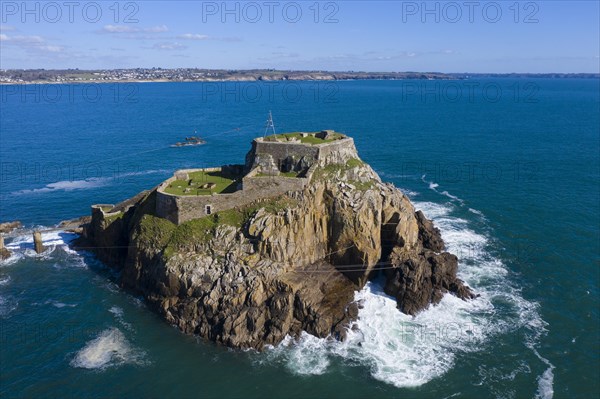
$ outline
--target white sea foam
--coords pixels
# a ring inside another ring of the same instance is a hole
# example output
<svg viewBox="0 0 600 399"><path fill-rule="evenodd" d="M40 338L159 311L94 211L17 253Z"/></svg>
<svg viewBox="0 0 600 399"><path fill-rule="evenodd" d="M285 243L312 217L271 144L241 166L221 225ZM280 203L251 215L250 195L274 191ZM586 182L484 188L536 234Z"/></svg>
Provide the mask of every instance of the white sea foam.
<svg viewBox="0 0 600 399"><path fill-rule="evenodd" d="M49 259L55 250L58 249L72 255L77 255L77 252L71 249L69 245L77 236L76 234L58 230L42 232L42 242L45 248L44 252L37 254L34 249L33 234L34 229L29 230L23 230L19 235L6 240L5 247L12 252L11 257L3 262L2 265L11 264L24 257L31 257L36 258ZM35 229L44 230L46 227L40 226Z"/></svg>
<svg viewBox="0 0 600 399"><path fill-rule="evenodd" d="M19 190L11 193L13 195L32 194L53 192L60 191L87 190L107 186L113 183L120 183L124 178L129 177L145 175L167 173L167 170L147 170L149 171L132 172L124 173L109 177L91 177L86 179L74 180L66 180L50 183L43 187L39 188Z"/></svg>
<svg viewBox="0 0 600 399"><path fill-rule="evenodd" d="M480 211L472 208L468 208L469 212L470 212L479 216L484 217L483 213Z"/></svg>
<svg viewBox="0 0 600 399"><path fill-rule="evenodd" d="M538 380L538 389L536 393L536 398L545 399L549 399L553 398L554 393L553 384L554 377L553 372L554 367L549 367L542 375L538 377L537 382Z"/></svg>
<svg viewBox="0 0 600 399"><path fill-rule="evenodd" d="M74 307L78 306L76 305L78 304L72 304L64 303L59 301L53 300L47 300L45 303L53 306L57 308Z"/></svg>
<svg viewBox="0 0 600 399"><path fill-rule="evenodd" d="M123 310L120 308L116 306L111 306L113 307L109 308L109 312L113 314L117 317L123 317Z"/></svg>
<svg viewBox="0 0 600 399"><path fill-rule="evenodd" d="M411 198L415 197L419 195L419 193L417 192L402 188L399 189L407 196Z"/></svg>
<svg viewBox="0 0 600 399"><path fill-rule="evenodd" d="M10 281L11 280L10 276L3 276L1 277L0 278L0 286L7 285Z"/></svg>
<svg viewBox="0 0 600 399"><path fill-rule="evenodd" d="M124 364L144 364L145 354L142 352L132 347L120 330L116 328L111 328L101 332L96 338L88 342L84 348L80 350L72 360L70 364L74 367L90 369L103 369Z"/></svg>
<svg viewBox="0 0 600 399"><path fill-rule="evenodd" d="M123 309L117 306L111 306L113 307L109 308L109 312L113 314L118 322L129 331L134 331L133 326L129 323L125 321L124 317L124 313Z"/></svg>
<svg viewBox="0 0 600 399"><path fill-rule="evenodd" d="M270 361L282 361L291 372L303 375L319 375L325 373L330 363L328 357L327 348L328 344L327 340L321 339L302 331L300 338L296 340L288 336L276 347L269 346L267 355Z"/></svg>
<svg viewBox="0 0 600 399"><path fill-rule="evenodd" d="M464 201L460 198L456 196L451 194L447 191L446 190L442 191L437 190L439 186L439 184L432 181L429 181L425 180L426 176L427 175L422 175L421 179L424 183L428 184L429 189L447 197L454 201L458 202L460 205L464 205Z"/></svg>
<svg viewBox="0 0 600 399"><path fill-rule="evenodd" d="M447 197L460 203L460 204L464 204L464 201L458 197L449 193L448 191L443 191L439 194L441 194Z"/></svg>
<svg viewBox="0 0 600 399"><path fill-rule="evenodd" d="M342 343L343 353L359 362L365 362L370 366L372 377L399 387L412 387L419 386L442 375L452 367L458 350L469 351L477 347L476 343L482 341L487 333L468 312L480 308L484 310L489 306L485 301L465 302L453 296L446 295L439 305L419 314L414 318L397 311L395 299L383 294L380 284L369 282L364 289L357 293L356 298L363 305L356 323L358 329L349 331L347 342Z"/></svg>
<svg viewBox="0 0 600 399"><path fill-rule="evenodd" d="M527 343L527 345L533 352L536 356L541 361L548 367L537 379L538 384L538 388L536 394L536 399L552 399L554 395L553 383L554 381L554 375L553 371L555 367L549 360L540 355L535 345L538 337L536 337Z"/></svg>
<svg viewBox="0 0 600 399"><path fill-rule="evenodd" d="M452 211L452 205L444 205L431 202L413 202L413 204L417 210L421 210L428 218L436 218L447 215Z"/></svg>
<svg viewBox="0 0 600 399"><path fill-rule="evenodd" d="M10 257L6 259L2 260L0 260L0 267L13 265L25 256L21 253L16 253L12 251L10 252L12 252Z"/></svg>

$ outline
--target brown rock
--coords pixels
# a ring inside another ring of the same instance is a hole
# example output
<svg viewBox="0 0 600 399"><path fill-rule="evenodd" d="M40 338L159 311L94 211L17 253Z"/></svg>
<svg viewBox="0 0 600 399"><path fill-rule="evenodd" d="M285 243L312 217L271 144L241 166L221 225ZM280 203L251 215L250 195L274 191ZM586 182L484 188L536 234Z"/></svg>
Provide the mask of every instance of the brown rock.
<svg viewBox="0 0 600 399"><path fill-rule="evenodd" d="M15 229L23 227L20 221L14 221L12 222L6 222L0 223L0 233L8 233Z"/></svg>
<svg viewBox="0 0 600 399"><path fill-rule="evenodd" d="M436 252L442 252L445 248L445 246L438 228L434 227L433 223L425 217L423 213L419 209L415 214L417 220L419 232L419 238L424 248L432 250Z"/></svg>

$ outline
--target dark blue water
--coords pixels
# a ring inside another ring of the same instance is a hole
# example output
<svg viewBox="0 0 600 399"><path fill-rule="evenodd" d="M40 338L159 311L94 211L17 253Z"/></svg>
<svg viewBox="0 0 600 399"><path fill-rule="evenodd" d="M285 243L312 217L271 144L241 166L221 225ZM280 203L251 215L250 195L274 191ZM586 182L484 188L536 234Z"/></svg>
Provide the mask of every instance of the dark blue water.
<svg viewBox="0 0 600 399"><path fill-rule="evenodd" d="M27 228L5 239L15 256L0 265L0 394L4 397L116 397L120 396L221 397L553 397L591 397L599 393L600 152L600 86L598 80L556 79L496 79L477 81L364 81L325 83L156 83L120 85L2 86L0 118L0 221L21 220ZM412 318L400 314L374 281L356 296L364 301L356 331L342 344L305 336L298 342L288 341L261 354L227 350L183 335L145 308L143 301L119 291L109 270L88 254L77 254L64 246L73 236L59 232L44 235L50 250L39 256L34 254L29 230L35 226L53 226L61 220L87 214L92 203L115 203L161 182L176 169L241 162L253 137L263 134L267 112L272 109L278 131L334 129L353 136L360 154L382 177L406 191L420 209L435 220L451 250L461 258L460 274L482 297L469 303L447 296L440 305ZM201 147L169 148L196 131L209 142Z"/></svg>

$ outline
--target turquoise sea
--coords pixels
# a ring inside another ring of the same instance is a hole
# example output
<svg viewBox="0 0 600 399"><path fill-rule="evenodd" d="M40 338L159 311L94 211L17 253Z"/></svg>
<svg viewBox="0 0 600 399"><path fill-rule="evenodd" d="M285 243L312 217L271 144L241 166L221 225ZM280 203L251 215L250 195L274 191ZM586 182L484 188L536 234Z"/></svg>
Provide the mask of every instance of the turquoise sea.
<svg viewBox="0 0 600 399"><path fill-rule="evenodd" d="M596 79L497 79L456 81L372 81L269 83L151 83L137 84L0 86L0 221L21 220L25 228L6 237L6 246L15 253L0 265L0 397L5 398L135 397L354 398L597 398L600 391L600 274L600 81ZM146 308L144 301L119 290L113 273L90 254L73 252L66 244L75 237L59 230L43 235L48 251L35 255L30 231L89 213L91 203L115 203L161 182L177 169L241 162L253 137L263 134L268 111L272 110L277 131L335 129L353 136L361 157L385 179L400 188L439 226L450 250L460 256L460 275L481 297L468 303L447 295L439 305L413 317L400 314L375 280L355 295L363 303L357 327L342 344L306 335L260 353L231 350L182 334ZM195 133L209 141L205 146L172 149L169 145Z"/></svg>

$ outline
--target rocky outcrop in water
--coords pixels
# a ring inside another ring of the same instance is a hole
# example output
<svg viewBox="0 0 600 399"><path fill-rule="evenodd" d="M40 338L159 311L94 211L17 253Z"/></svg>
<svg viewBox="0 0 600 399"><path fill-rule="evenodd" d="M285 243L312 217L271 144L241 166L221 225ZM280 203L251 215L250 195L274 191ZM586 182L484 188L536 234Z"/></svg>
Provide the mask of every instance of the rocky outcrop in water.
<svg viewBox="0 0 600 399"><path fill-rule="evenodd" d="M13 221L11 222L6 222L0 223L0 233L9 233L14 230L22 227L22 225L20 221Z"/></svg>
<svg viewBox="0 0 600 399"><path fill-rule="evenodd" d="M79 245L94 246L99 257L120 272L120 285L144 296L151 307L184 332L198 335L227 346L260 349L267 344L277 344L287 335L297 335L302 331L321 337L331 336L343 339L349 321L357 317L357 304L353 302L354 292L362 287L375 273L383 273L386 279L385 291L397 299L399 311L414 314L439 301L446 292L467 300L473 293L456 277L457 257L445 252L439 232L423 214L416 211L407 197L392 185L383 183L374 171L359 159L355 149L332 157L336 163L324 162L318 166L309 185L304 189L177 225L154 215L155 191L144 193L120 208L120 213L109 210L110 218L97 209L93 214L91 222L85 226Z"/></svg>

